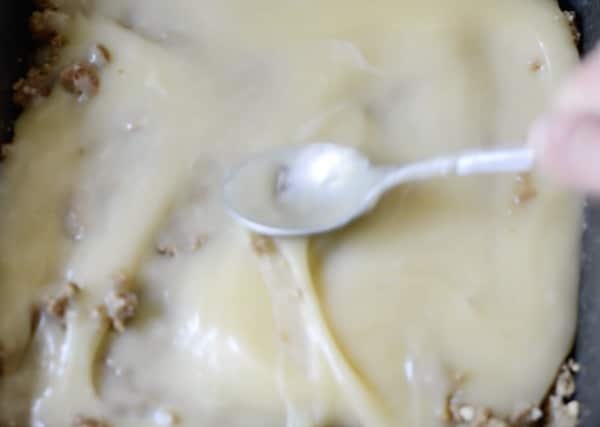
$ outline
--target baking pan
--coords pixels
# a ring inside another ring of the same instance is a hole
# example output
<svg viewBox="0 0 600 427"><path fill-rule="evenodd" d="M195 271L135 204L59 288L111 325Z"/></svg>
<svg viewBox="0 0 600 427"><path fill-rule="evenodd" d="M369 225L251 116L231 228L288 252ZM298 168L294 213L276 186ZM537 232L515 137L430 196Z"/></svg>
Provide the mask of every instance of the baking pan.
<svg viewBox="0 0 600 427"><path fill-rule="evenodd" d="M589 201L586 208L586 223L582 244L578 331L573 355L581 365L581 370L577 380L577 398L581 404L581 427L600 427L600 202ZM27 66L27 54L33 49L27 28L27 21L32 9L31 2L26 0L0 0L0 142L9 141L12 136L12 124L19 111L11 102L11 85L14 80L25 73ZM600 38L600 0L564 0L560 2L562 9L576 12L576 22L581 33L580 48L583 55L589 52Z"/></svg>
<svg viewBox="0 0 600 427"><path fill-rule="evenodd" d="M589 201L586 208L585 229L582 242L580 292L579 297L578 328L574 352L574 356L581 366L581 371L577 378L577 389L576 398L581 402L581 427L600 427L600 248L600 201ZM576 22L581 34L580 51L584 55L592 49L600 39L600 0L565 0L560 2L562 9L576 11Z"/></svg>

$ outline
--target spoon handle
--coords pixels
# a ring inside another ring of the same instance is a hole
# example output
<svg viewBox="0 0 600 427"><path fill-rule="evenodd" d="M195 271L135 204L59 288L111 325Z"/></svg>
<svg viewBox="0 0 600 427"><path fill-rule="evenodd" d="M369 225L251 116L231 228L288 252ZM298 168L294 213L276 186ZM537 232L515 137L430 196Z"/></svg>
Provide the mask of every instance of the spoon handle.
<svg viewBox="0 0 600 427"><path fill-rule="evenodd" d="M456 158L456 164L454 174L461 176L476 174L512 173L525 172L531 170L534 164L535 158L533 150L529 147L521 147L509 149L493 150L472 152L461 155Z"/></svg>
<svg viewBox="0 0 600 427"><path fill-rule="evenodd" d="M388 170L379 190L382 193L395 186L410 181L417 181L453 175L464 176L480 174L514 173L525 172L531 170L535 161L534 151L528 147L472 151L452 156L441 157Z"/></svg>

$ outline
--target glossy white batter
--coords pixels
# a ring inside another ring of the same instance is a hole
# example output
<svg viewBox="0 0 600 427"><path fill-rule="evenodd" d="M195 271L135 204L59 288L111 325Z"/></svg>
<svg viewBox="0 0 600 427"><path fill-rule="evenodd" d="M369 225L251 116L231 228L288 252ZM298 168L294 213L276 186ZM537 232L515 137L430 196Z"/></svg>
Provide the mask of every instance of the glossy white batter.
<svg viewBox="0 0 600 427"><path fill-rule="evenodd" d="M553 1L543 0L251 0L97 0L64 4L70 17L65 28L68 41L59 66L85 60L98 42L107 47L113 59L99 70L99 94L82 100L59 87L24 114L18 123L15 150L2 168L0 195L0 338L6 358L0 385L0 424L68 427L78 415L100 418L114 426L269 427L365 426L442 427L447 396L454 395L506 417L541 401L571 345L575 326L577 257L580 208L576 199L534 176L535 198L515 205L519 185L516 176L461 178L404 187L388 195L371 215L342 232L309 240L266 241L248 233L225 214L220 200L222 180L230 167L255 152L274 145L328 140L359 147L378 163L398 163L465 148L518 141L577 58L566 21ZM122 334L112 332L96 310L119 287L137 292L140 303L135 317ZM68 307L64 322L44 313L34 334L30 327L30 307L58 294L71 281L82 289Z"/></svg>

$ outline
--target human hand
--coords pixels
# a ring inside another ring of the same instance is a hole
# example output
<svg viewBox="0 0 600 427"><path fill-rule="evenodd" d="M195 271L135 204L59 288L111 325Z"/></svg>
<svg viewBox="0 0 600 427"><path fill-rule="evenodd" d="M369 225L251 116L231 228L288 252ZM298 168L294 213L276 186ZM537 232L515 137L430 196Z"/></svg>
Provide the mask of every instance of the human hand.
<svg viewBox="0 0 600 427"><path fill-rule="evenodd" d="M543 171L571 188L584 192L600 195L600 47L586 58L558 94L548 114L539 120L532 126L528 141L535 148L540 167Z"/></svg>

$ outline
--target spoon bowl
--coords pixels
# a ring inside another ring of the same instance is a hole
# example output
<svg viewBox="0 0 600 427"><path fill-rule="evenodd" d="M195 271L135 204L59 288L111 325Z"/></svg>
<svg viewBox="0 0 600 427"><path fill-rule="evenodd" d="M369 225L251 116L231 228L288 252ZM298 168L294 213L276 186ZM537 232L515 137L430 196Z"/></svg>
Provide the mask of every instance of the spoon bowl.
<svg viewBox="0 0 600 427"><path fill-rule="evenodd" d="M289 146L268 151L244 163L231 174L225 183L224 198L229 212L248 227L262 234L281 236L294 236L327 232L345 225L364 213L377 200L371 200L370 193L376 183L382 181L386 175L381 169L373 167L368 159L359 151L349 147L328 143L316 143L304 146Z"/></svg>
<svg viewBox="0 0 600 427"><path fill-rule="evenodd" d="M362 153L351 147L330 143L316 143L300 146L285 146L264 152L242 164L229 175L224 186L224 199L228 212L244 225L259 233L274 236L299 236L323 233L343 227L368 211L375 205L383 193L402 183L452 175L462 176L487 173L523 172L532 168L535 156L530 148L515 148L500 150L475 151L409 164L394 168L374 166Z"/></svg>

